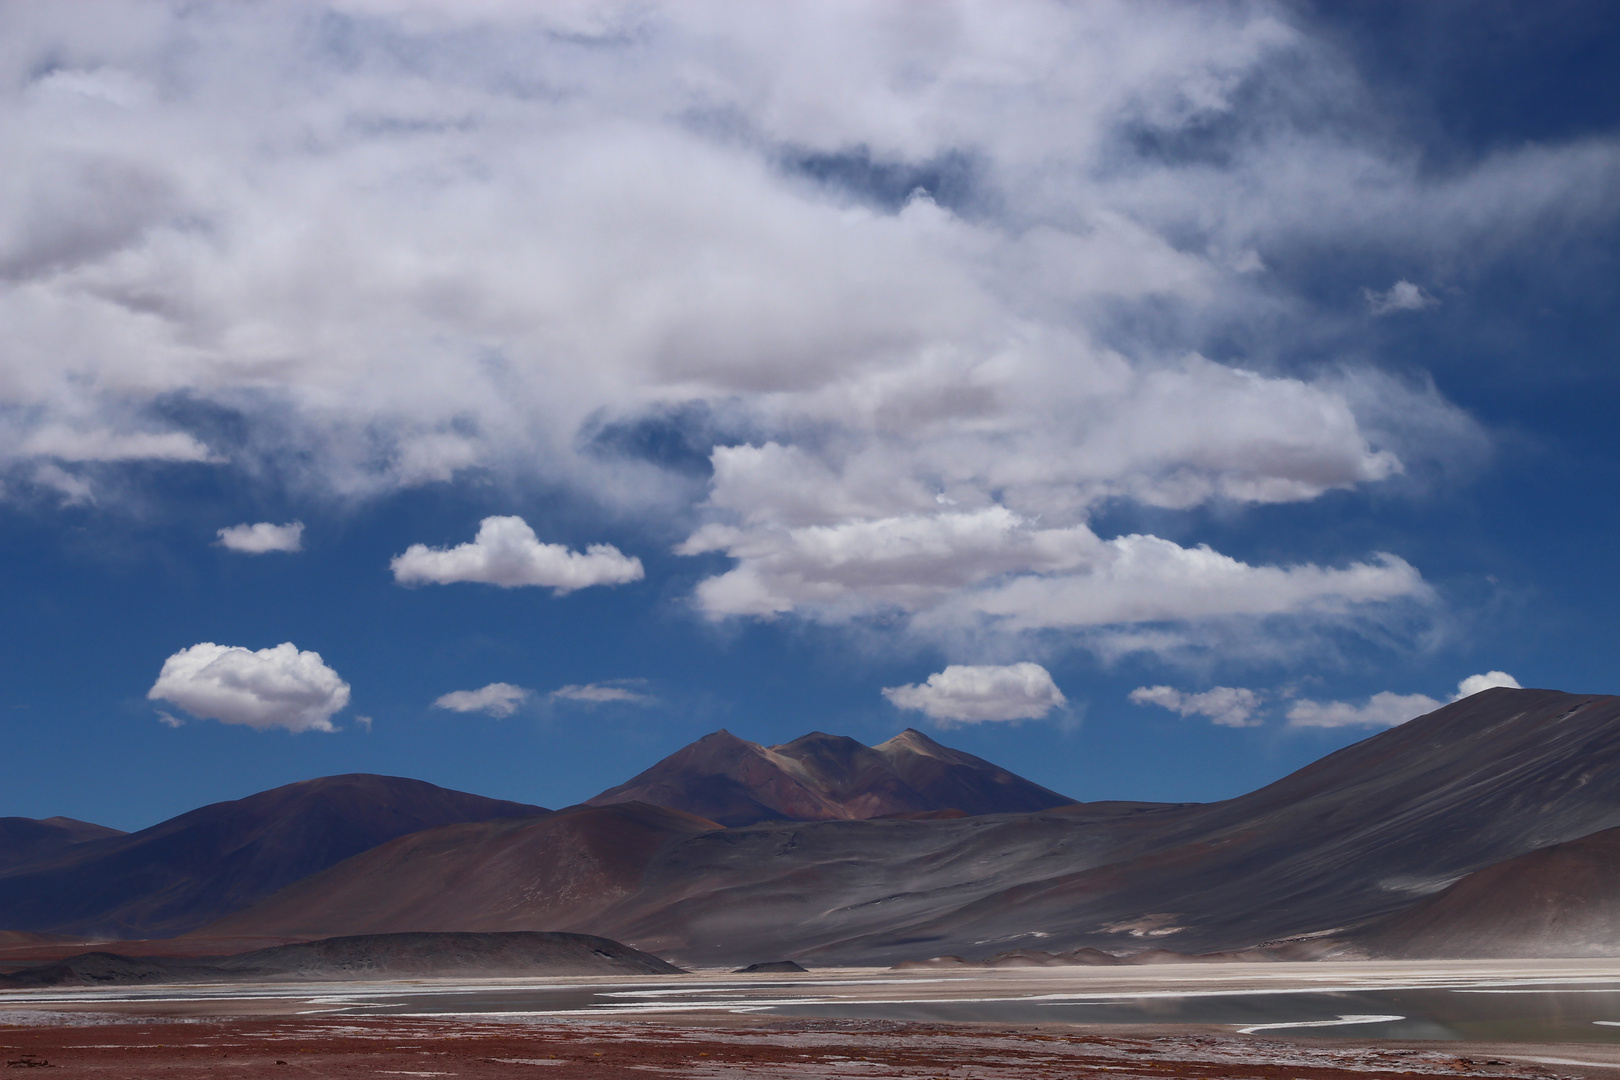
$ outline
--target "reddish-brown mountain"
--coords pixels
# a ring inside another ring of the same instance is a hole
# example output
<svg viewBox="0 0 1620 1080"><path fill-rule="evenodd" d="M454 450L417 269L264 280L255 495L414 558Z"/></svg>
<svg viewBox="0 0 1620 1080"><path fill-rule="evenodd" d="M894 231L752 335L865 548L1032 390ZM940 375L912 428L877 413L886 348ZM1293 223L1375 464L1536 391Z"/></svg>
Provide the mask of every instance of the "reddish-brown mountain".
<svg viewBox="0 0 1620 1080"><path fill-rule="evenodd" d="M0 873L18 865L39 860L86 841L126 835L118 830L65 817L34 819L19 817L0 817Z"/></svg>
<svg viewBox="0 0 1620 1080"><path fill-rule="evenodd" d="M666 845L720 828L715 823L664 808L629 802L602 807L578 806L537 818L466 823L423 831L385 843L288 887L255 906L205 928L207 937L320 937L353 932L367 934L424 931L553 931L595 924L604 908L638 889L647 862Z"/></svg>
<svg viewBox="0 0 1620 1080"><path fill-rule="evenodd" d="M352 774L295 783L238 800L205 806L136 833L82 841L0 872L0 928L124 938L172 936L218 919L308 875L395 837L450 823L543 815L541 807L485 798L405 778Z"/></svg>
<svg viewBox="0 0 1620 1080"><path fill-rule="evenodd" d="M974 958L1022 948L1057 952L1089 947L1120 953L1162 948L1189 953L1244 950L1281 938L1322 935L1403 911L1474 870L1620 824L1620 698L1497 688L1353 745L1247 796L1209 805L1078 804L1039 811L932 820L882 818L756 823L648 842L633 887L587 902L600 876L592 860L531 859L508 885L483 880L461 909L438 909L468 928L488 926L483 897L509 895L516 882L532 883L532 904L507 904L499 925L599 933L682 963L732 964L787 957L822 963L892 962L950 953ZM710 737L681 764L732 768L760 807L808 792L819 800L791 808L846 813L880 785L822 764L805 746L833 746L833 764L871 761L822 736L766 751L734 739ZM249 912L222 928L232 933L360 933L395 928L376 919L389 905L365 898L393 890L429 897L434 890L411 885L410 862L396 859L385 878L360 875L364 856L326 872L319 889L343 889L342 922L295 923L292 910L320 906L316 881L265 902L261 911L280 913L276 921L256 922Z"/></svg>
<svg viewBox="0 0 1620 1080"><path fill-rule="evenodd" d="M972 814L1038 811L1074 802L975 756L940 745L919 732L909 729L874 748L850 738L815 732L783 745L765 747L720 730L674 753L632 779L587 801L591 806L637 801L687 812L731 827L772 820L809 821L864 819L951 810Z"/></svg>

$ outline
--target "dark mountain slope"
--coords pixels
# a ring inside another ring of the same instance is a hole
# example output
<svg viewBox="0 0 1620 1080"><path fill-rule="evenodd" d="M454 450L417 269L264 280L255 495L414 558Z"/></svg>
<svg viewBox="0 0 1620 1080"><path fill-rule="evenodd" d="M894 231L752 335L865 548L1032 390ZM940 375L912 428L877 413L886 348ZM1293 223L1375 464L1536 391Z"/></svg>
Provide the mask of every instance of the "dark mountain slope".
<svg viewBox="0 0 1620 1080"><path fill-rule="evenodd" d="M445 824L543 814L543 808L485 798L403 778L353 774L306 781L195 810L137 833L84 842L0 874L0 928L117 937L156 937L176 935L236 911L303 877L398 836Z"/></svg>
<svg viewBox="0 0 1620 1080"><path fill-rule="evenodd" d="M979 899L973 905L842 946L861 953L927 940L961 942L1040 931L1066 947L1086 945L1117 949L1145 939L1187 952L1239 948L1272 939L1327 931L1391 914L1486 865L1620 824L1620 698L1494 688L1330 755L1252 794L1202 808L1177 820L1129 859L1086 867Z"/></svg>
<svg viewBox="0 0 1620 1080"><path fill-rule="evenodd" d="M108 952L90 952L50 964L0 975L0 987L37 987L73 985L120 985L183 982L307 981L387 978L677 974L681 970L651 955L604 938L566 933L410 933L346 937L277 946L229 956L201 957L130 957Z"/></svg>
<svg viewBox="0 0 1620 1080"><path fill-rule="evenodd" d="M603 908L638 888L647 862L665 845L718 829L717 824L682 813L637 802L603 807L578 806L534 819L489 821L448 826L407 835L341 862L199 932L210 936L316 937L337 934L454 930L475 931L557 930L592 926Z"/></svg>
<svg viewBox="0 0 1620 1080"><path fill-rule="evenodd" d="M878 747L869 748L852 739L815 732L787 744L765 747L721 731L690 744L628 781L589 800L590 806L639 801L692 813L730 827L772 820L803 821L860 819L958 809L973 814L1045 809L1073 802L974 756L945 748L912 729Z"/></svg>
<svg viewBox="0 0 1620 1080"><path fill-rule="evenodd" d="M64 817L33 819L18 817L0 817L0 872L54 855L61 851L87 841L126 835L119 830Z"/></svg>
<svg viewBox="0 0 1620 1080"><path fill-rule="evenodd" d="M1620 829L1611 829L1525 854L1469 874L1441 892L1349 936L1346 942L1377 957L1422 958L1614 956L1620 952Z"/></svg>
<svg viewBox="0 0 1620 1080"><path fill-rule="evenodd" d="M940 744L918 731L910 728L872 749L884 758L897 778L935 807L959 809L971 815L1046 810L1074 803L1072 799L1035 784L978 757Z"/></svg>

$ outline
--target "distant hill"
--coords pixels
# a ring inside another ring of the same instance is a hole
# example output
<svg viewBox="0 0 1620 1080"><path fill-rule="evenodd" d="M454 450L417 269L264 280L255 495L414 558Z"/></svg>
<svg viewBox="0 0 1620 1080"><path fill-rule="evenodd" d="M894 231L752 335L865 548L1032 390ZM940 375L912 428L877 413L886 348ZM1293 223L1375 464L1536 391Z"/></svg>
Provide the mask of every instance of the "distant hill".
<svg viewBox="0 0 1620 1080"><path fill-rule="evenodd" d="M1346 936L1347 943L1378 958L1472 958L1613 956L1620 952L1620 831L1617 827L1527 853L1471 873L1440 892L1404 910Z"/></svg>
<svg viewBox="0 0 1620 1080"><path fill-rule="evenodd" d="M665 846L720 828L715 823L661 807L632 803L599 807L577 806L532 819L487 821L446 826L397 838L298 882L258 904L205 928L209 937L314 937L418 931L553 931L594 925L604 908L638 889L647 863Z"/></svg>
<svg viewBox="0 0 1620 1080"><path fill-rule="evenodd" d="M18 817L0 817L0 872L25 863L39 860L86 841L126 835L119 830L64 817L37 819Z"/></svg>
<svg viewBox="0 0 1620 1080"><path fill-rule="evenodd" d="M557 933L411 933L345 937L272 947L234 955L211 957L131 957L108 952L89 952L57 962L0 975L0 987L32 987L200 982L345 980L379 978L676 974L682 970L652 955L598 936Z"/></svg>
<svg viewBox="0 0 1620 1080"><path fill-rule="evenodd" d="M173 936L217 919L317 871L398 836L445 824L540 815L545 809L448 790L417 780L352 773L296 783L237 800L203 807L136 833L83 840L0 871L0 929L120 938Z"/></svg>
<svg viewBox="0 0 1620 1080"><path fill-rule="evenodd" d="M720 730L683 748L628 781L587 801L590 806L636 801L681 810L731 827L775 820L806 821L862 819L953 810L971 814L1037 811L1074 802L972 755L942 746L911 728L901 734L873 748L850 738L814 732L784 745L765 747Z"/></svg>

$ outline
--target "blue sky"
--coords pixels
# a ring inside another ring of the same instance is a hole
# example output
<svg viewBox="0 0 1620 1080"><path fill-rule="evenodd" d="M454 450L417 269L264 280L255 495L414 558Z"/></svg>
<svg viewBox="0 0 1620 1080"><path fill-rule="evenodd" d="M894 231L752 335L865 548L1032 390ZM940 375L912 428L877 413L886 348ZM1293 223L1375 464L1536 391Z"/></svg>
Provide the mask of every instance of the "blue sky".
<svg viewBox="0 0 1620 1080"><path fill-rule="evenodd" d="M1464 678L1501 672L1523 685L1614 692L1620 381L1620 100L1611 88L1620 24L1610 4L1408 4L506 5L353 0L344 4L0 4L0 328L0 713L8 771L0 814L68 815L133 829L203 803L327 773L371 770L557 807L588 797L715 727L774 743L820 728L876 743L910 724L1080 799L1208 800L1238 794L1455 695Z"/></svg>

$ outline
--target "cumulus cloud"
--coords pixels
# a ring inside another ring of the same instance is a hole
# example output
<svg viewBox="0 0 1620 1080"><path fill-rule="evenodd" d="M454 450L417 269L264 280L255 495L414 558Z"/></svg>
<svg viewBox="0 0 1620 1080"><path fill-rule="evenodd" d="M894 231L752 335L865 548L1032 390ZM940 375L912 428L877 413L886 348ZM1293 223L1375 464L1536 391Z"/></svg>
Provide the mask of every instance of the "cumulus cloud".
<svg viewBox="0 0 1620 1080"><path fill-rule="evenodd" d="M1368 289L1362 290L1373 315L1379 316L1395 312L1421 310L1439 302L1412 282L1403 279L1398 281L1386 291L1378 292Z"/></svg>
<svg viewBox="0 0 1620 1080"><path fill-rule="evenodd" d="M278 525L266 522L240 524L218 530L218 544L230 550L250 554L261 554L273 552L295 553L302 551L302 535L304 527L301 521Z"/></svg>
<svg viewBox="0 0 1620 1080"><path fill-rule="evenodd" d="M291 642L260 650L203 642L175 653L166 660L157 680L147 694L149 700L169 702L196 717L265 730L278 727L292 732L336 730L330 718L349 704L351 687L313 651L300 651Z"/></svg>
<svg viewBox="0 0 1620 1080"><path fill-rule="evenodd" d="M1206 717L1218 725L1233 727L1257 726L1261 721L1254 715L1261 704L1261 696L1251 689L1218 686L1204 692L1188 694L1166 685L1136 688L1129 695L1129 701L1139 705L1157 705L1186 717L1196 715Z"/></svg>
<svg viewBox="0 0 1620 1080"><path fill-rule="evenodd" d="M640 680L618 680L613 682L566 685L550 692L549 697L553 700L568 701L592 705L609 703L648 704L655 700L651 695L629 688Z"/></svg>
<svg viewBox="0 0 1620 1080"><path fill-rule="evenodd" d="M1353 726L1384 727L1395 726L1440 708L1445 703L1423 694L1401 695L1385 691L1376 694L1360 705L1339 701L1321 703L1310 700L1300 700L1287 713L1291 726L1308 727L1330 727ZM1492 671L1470 676L1462 680L1450 700L1454 702L1491 688L1500 687L1520 688L1517 680L1506 672Z"/></svg>
<svg viewBox="0 0 1620 1080"><path fill-rule="evenodd" d="M795 610L831 621L892 609L913 613L922 628L984 623L1015 631L1241 616L1268 616L1334 610L1357 604L1428 597L1430 591L1414 567L1388 553L1342 568L1253 566L1201 545L1192 549L1146 534L1103 540L1084 524L1052 529L999 507L793 527L706 526L676 549L684 555L719 550L737 559L737 567L698 585L697 602L709 615L774 615Z"/></svg>
<svg viewBox="0 0 1620 1080"><path fill-rule="evenodd" d="M900 709L921 711L941 726L994 721L1011 721L1044 717L1053 709L1066 705L1066 699L1045 668L1031 661L1008 665L949 665L941 672L930 675L925 683L882 688L883 696Z"/></svg>
<svg viewBox="0 0 1620 1080"><path fill-rule="evenodd" d="M504 587L548 586L558 595L594 585L616 585L639 580L645 575L640 560L606 544L590 545L582 555L559 544L541 543L532 528L519 516L493 516L483 519L474 541L441 550L415 543L390 562L397 583L408 585L478 582Z"/></svg>
<svg viewBox="0 0 1620 1080"><path fill-rule="evenodd" d="M7 166L0 178L0 468L87 501L86 466L108 471L133 460L204 464L344 499L485 475L549 484L733 565L709 576L696 600L711 615L852 618L884 612L1010 631L1247 614L1321 616L1425 595L1417 569L1368 551L1332 567L1253 565L1159 538L1092 536L1097 507L1125 502L1172 510L1295 502L1389 481L1480 435L1478 425L1436 393L1384 382L1371 395L1274 357L1319 355L1320 291L1285 271L1351 249L1393 260L1414 278L1503 258L1615 219L1620 147L1605 139L1512 149L1436 177L1380 123L1322 122L1368 104L1341 52L1291 5L980 0L948 5L311 3L256 5L26 5L7 23L0 110ZM418 544L395 561L401 581L470 580L569 588L634 580L640 564L605 546L576 553L521 537L505 570L472 544L438 552ZM1367 302L1403 311L1429 297L1405 278ZM1270 355L1230 359L1230 341L1265 339ZM708 428L669 420L702 413L725 420Z"/></svg>
<svg viewBox="0 0 1620 1080"><path fill-rule="evenodd" d="M464 713L481 712L493 717L500 718L511 716L533 691L510 683L496 682L472 691L454 691L442 695L433 702L433 707Z"/></svg>
<svg viewBox="0 0 1620 1080"><path fill-rule="evenodd" d="M1460 682L1453 700L1459 700L1493 688L1507 688L1520 689L1521 685L1513 676L1503 671L1494 670L1486 673L1469 676Z"/></svg>

